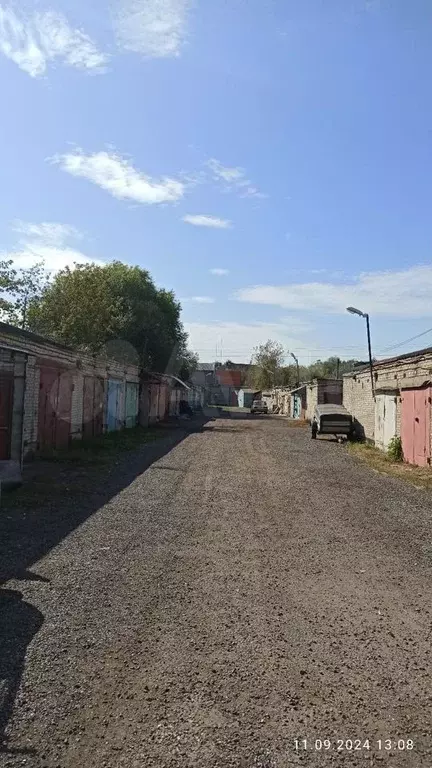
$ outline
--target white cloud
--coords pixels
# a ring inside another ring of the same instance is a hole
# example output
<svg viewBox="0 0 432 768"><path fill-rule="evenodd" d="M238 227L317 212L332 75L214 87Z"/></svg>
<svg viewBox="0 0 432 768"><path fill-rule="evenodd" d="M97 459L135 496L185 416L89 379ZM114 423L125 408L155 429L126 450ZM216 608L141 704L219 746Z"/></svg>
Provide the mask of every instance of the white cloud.
<svg viewBox="0 0 432 768"><path fill-rule="evenodd" d="M74 263L81 264L93 263L104 264L101 260L91 258L76 249L69 244L68 240L82 238L81 234L73 227L59 223L47 222L36 224L16 221L13 226L14 230L24 235L19 241L14 250L1 254L1 259L12 259L15 267L26 269L43 260L47 271L55 272L68 266L72 268Z"/></svg>
<svg viewBox="0 0 432 768"><path fill-rule="evenodd" d="M190 0L117 0L113 16L114 26L119 46L129 51L141 54L147 57L155 57L162 58L178 56L186 38L187 20L187 15L191 5Z"/></svg>
<svg viewBox="0 0 432 768"><path fill-rule="evenodd" d="M40 239L47 243L59 245L63 244L68 238L81 239L82 235L78 230L73 227L59 223L49 222L43 222L39 224L29 223L18 220L13 223L13 229L17 232L24 235L28 238L35 238Z"/></svg>
<svg viewBox="0 0 432 768"><path fill-rule="evenodd" d="M185 186L181 181L166 177L156 180L136 170L129 161L114 152L101 151L97 153L86 155L80 150L53 157L52 162L57 163L61 169L74 176L85 178L102 188L118 199L127 199L144 204L174 203L184 196Z"/></svg>
<svg viewBox="0 0 432 768"><path fill-rule="evenodd" d="M109 57L98 49L90 37L81 30L72 28L65 17L61 13L53 11L40 12L36 11L27 15L22 12L20 16L10 8L0 5L0 51L33 78L44 74L49 63L57 59L66 65L89 72L98 73L105 71Z"/></svg>
<svg viewBox="0 0 432 768"><path fill-rule="evenodd" d="M215 300L211 297L207 296L195 296L191 298L191 301L196 302L194 303L209 304L214 303Z"/></svg>
<svg viewBox="0 0 432 768"><path fill-rule="evenodd" d="M217 160L213 158L206 163L212 172L214 181L221 182L227 191L232 190L237 191L240 197L265 198L268 196L260 192L250 179L247 178L245 169L238 167L230 167L224 166Z"/></svg>
<svg viewBox="0 0 432 768"><path fill-rule="evenodd" d="M222 229L228 229L232 227L232 222L229 220L216 217L209 215L188 215L183 216L183 221L192 225L200 227L204 227Z"/></svg>
<svg viewBox="0 0 432 768"><path fill-rule="evenodd" d="M213 268L209 270L211 274L218 276L224 276L228 274L229 274L229 270L224 268Z"/></svg>
<svg viewBox="0 0 432 768"><path fill-rule="evenodd" d="M2 258L12 259L16 268L27 268L32 266L38 262L43 260L47 271L55 272L68 266L72 268L75 263L80 264L88 264L93 263L104 264L101 260L93 259L78 251L67 247L63 248L35 243L27 243L23 250L13 251L2 255Z"/></svg>
<svg viewBox="0 0 432 768"><path fill-rule="evenodd" d="M304 342L294 336L295 333L303 333L303 328L288 318L282 322L276 323L254 322L250 323L218 322L209 323L185 322L185 329L189 335L189 344L192 349L197 352L202 361L213 360L215 355L215 344L217 343L219 351L222 347L224 361L229 358L236 362L249 362L253 353L254 347L264 343L270 339L281 342L286 350L305 346Z"/></svg>
<svg viewBox="0 0 432 768"><path fill-rule="evenodd" d="M410 317L432 316L432 266L421 265L398 271L369 272L361 274L350 283L314 282L277 286L267 285L252 286L238 291L236 297L239 301L278 306L294 310L302 310L332 314L344 313L349 305L357 306L363 311L379 315Z"/></svg>

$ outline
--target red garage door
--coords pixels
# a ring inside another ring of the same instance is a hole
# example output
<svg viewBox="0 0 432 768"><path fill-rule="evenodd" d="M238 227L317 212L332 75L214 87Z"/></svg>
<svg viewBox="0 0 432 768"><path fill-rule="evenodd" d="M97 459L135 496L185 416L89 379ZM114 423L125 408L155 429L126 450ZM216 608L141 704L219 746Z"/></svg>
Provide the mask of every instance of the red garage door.
<svg viewBox="0 0 432 768"><path fill-rule="evenodd" d="M54 368L43 367L40 371L39 415L38 426L38 443L40 449L53 447L60 448L68 447L71 424L71 413L73 382L72 376L70 372Z"/></svg>
<svg viewBox="0 0 432 768"><path fill-rule="evenodd" d="M430 465L431 456L430 433L431 405L431 388L428 386L423 388L403 390L401 408L401 439L404 458L407 463L422 466Z"/></svg>

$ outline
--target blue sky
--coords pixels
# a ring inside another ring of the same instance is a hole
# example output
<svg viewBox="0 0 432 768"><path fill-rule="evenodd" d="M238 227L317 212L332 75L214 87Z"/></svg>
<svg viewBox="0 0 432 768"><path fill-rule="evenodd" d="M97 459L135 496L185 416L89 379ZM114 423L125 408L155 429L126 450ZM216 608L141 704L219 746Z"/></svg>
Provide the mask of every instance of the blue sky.
<svg viewBox="0 0 432 768"><path fill-rule="evenodd" d="M158 285L173 289L183 304L183 320L202 361L221 357L248 361L254 346L273 337L306 362L331 354L365 359L365 323L344 311L349 303L371 313L374 353L385 357L386 349L432 326L432 160L431 48L432 6L429 0L296 0L194 0L58 0L3 5L0 0L0 83L3 100L0 151L1 178L0 251L25 266L41 255L52 270L77 261L119 259L148 268ZM397 349L397 353L432 343L432 333Z"/></svg>

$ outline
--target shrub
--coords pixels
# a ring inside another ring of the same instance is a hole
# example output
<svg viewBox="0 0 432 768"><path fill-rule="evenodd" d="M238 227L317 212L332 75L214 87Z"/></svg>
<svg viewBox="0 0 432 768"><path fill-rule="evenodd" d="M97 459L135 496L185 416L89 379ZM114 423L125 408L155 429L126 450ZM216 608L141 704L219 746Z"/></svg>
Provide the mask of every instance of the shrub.
<svg viewBox="0 0 432 768"><path fill-rule="evenodd" d="M393 437L390 442L388 447L387 454L388 458L392 461L399 462L403 461L403 455L401 439L400 437Z"/></svg>

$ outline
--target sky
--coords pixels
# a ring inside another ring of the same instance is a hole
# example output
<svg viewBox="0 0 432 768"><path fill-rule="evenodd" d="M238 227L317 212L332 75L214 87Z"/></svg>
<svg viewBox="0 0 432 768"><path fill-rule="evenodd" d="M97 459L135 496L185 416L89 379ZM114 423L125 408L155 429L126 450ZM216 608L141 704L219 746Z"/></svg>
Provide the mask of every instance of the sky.
<svg viewBox="0 0 432 768"><path fill-rule="evenodd" d="M216 359L249 362L255 346L271 339L282 342L288 360L291 351L305 364L330 355L364 360L367 355L365 321L345 311L351 304L370 314L373 354L380 358L432 345L432 331L412 341L404 342L432 327L432 86L432 4L427 0L81 0L0 2L0 90L3 102L0 149L0 254L26 267L42 257L51 271L77 263L121 261L147 268L158 285L174 291L182 305L182 317L192 347L204 363Z"/></svg>

